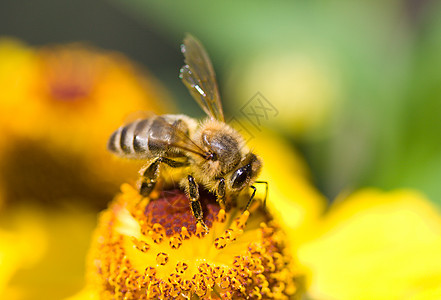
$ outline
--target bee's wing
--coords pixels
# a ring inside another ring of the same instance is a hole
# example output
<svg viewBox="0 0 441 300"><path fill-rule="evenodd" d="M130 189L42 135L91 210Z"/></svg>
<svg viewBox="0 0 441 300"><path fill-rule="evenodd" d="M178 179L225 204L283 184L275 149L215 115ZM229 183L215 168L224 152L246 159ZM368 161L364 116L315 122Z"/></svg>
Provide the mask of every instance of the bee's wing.
<svg viewBox="0 0 441 300"><path fill-rule="evenodd" d="M139 111L134 111L126 114L123 119L123 125L127 125L135 121L143 119L147 119L155 116L157 115L153 112L151 111L137 110Z"/></svg>
<svg viewBox="0 0 441 300"><path fill-rule="evenodd" d="M157 144L161 142L168 146L174 147L180 149L191 152L205 158L208 154L202 149L189 137L188 133L183 131L180 127L180 124L175 122L174 124L170 123L163 117L157 117L154 122L159 124L165 131L168 131L170 138L156 140Z"/></svg>
<svg viewBox="0 0 441 300"><path fill-rule="evenodd" d="M213 66L207 53L199 41L191 35L187 35L184 40L181 50L184 55L186 65L183 66L180 71L180 77L192 96L205 112L212 118L222 121L224 121L223 111Z"/></svg>
<svg viewBox="0 0 441 300"><path fill-rule="evenodd" d="M149 137L155 139L155 143L159 143L163 145L180 149L194 153L203 157L207 155L188 135L181 127L180 129L180 124L174 124L167 121L165 115L161 116L156 115L153 111L146 111L138 110L140 111L131 112L125 116L123 124L127 125L136 121L148 119L154 119L156 124L163 129L158 137Z"/></svg>

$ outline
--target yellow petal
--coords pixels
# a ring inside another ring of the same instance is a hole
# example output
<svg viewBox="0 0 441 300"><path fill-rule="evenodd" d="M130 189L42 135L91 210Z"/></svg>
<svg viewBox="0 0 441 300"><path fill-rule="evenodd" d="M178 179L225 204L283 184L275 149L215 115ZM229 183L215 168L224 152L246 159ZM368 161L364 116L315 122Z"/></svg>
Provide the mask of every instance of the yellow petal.
<svg viewBox="0 0 441 300"><path fill-rule="evenodd" d="M9 124L14 124L13 131L26 131L29 125L26 121L36 115L40 117L39 114L41 105L30 95L31 90L30 83L36 80L35 74L38 66L35 52L20 42L14 39L2 38L0 41L0 86L2 87L0 90L0 127L2 127L2 134L5 134L5 129L11 130ZM21 120L16 120L19 115Z"/></svg>
<svg viewBox="0 0 441 300"><path fill-rule="evenodd" d="M84 288L83 290L71 297L64 299L67 300L99 300L100 298L100 294L95 290L91 288Z"/></svg>
<svg viewBox="0 0 441 300"><path fill-rule="evenodd" d="M8 297L2 298L6 295L17 294L8 285L12 277L18 270L31 267L37 263L42 257L46 251L48 242L48 237L42 226L40 216L29 211L20 211L20 222L9 222L1 227L13 228L7 229L0 228L0 298L5 299L11 299ZM11 218L6 218L2 215L2 223Z"/></svg>
<svg viewBox="0 0 441 300"><path fill-rule="evenodd" d="M259 180L264 180L269 182L269 193L267 201L268 206L277 219L282 221L286 231L292 236L295 245L308 237L312 226L316 224L317 220L324 210L326 205L325 199L311 183L309 179L309 174L306 165L300 156L294 151L293 147L276 135L271 133L263 132L250 142L250 145L263 160L264 164Z"/></svg>
<svg viewBox="0 0 441 300"><path fill-rule="evenodd" d="M440 293L437 289L441 280L441 218L436 208L423 196L417 192L402 190L386 193L369 189L358 192L344 201L333 206L316 231L316 238L301 247L298 254L301 261L311 269L311 284L309 292L314 299L401 299L405 297L416 297L422 293Z"/></svg>
<svg viewBox="0 0 441 300"><path fill-rule="evenodd" d="M96 214L88 210L72 206L68 209L53 209L49 210L36 206L28 205L18 208L6 207L0 218L0 256L7 258L0 263L0 292L0 299L61 299L79 290L84 284L85 257L91 233L96 221Z"/></svg>
<svg viewBox="0 0 441 300"><path fill-rule="evenodd" d="M33 77L32 74L36 67L35 55L33 51L18 41L13 39L2 38L0 41L0 83L3 88L0 94L0 101L4 109L21 104L26 100L25 96L28 90L23 89Z"/></svg>

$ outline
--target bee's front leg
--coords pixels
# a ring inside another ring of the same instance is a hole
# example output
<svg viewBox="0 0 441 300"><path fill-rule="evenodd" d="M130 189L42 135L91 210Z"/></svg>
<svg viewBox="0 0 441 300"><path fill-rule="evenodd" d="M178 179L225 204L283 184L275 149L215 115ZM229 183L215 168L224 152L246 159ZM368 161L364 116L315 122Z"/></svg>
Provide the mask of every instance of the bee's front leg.
<svg viewBox="0 0 441 300"><path fill-rule="evenodd" d="M217 186L216 193L217 201L222 209L225 209L225 203L226 191L225 180L224 178L220 178L220 179Z"/></svg>
<svg viewBox="0 0 441 300"><path fill-rule="evenodd" d="M203 220L203 213L201 205L199 199L199 194L198 185L195 181L193 176L189 175L188 176L188 184L187 191L190 201L190 205L192 212L193 215L199 224L200 222L206 231L207 232L208 232L208 228L205 224Z"/></svg>
<svg viewBox="0 0 441 300"><path fill-rule="evenodd" d="M159 166L162 162L173 168L183 167L188 165L187 161L182 162L173 160L163 157L159 157L152 162L145 170L142 174L140 188L140 194L145 197L149 196L153 190L156 184L159 173Z"/></svg>

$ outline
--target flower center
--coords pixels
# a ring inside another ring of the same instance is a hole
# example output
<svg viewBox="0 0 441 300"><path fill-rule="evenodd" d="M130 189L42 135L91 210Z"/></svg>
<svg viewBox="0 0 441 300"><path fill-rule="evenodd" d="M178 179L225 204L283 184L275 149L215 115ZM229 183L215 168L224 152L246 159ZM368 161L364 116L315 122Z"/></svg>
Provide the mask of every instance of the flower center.
<svg viewBox="0 0 441 300"><path fill-rule="evenodd" d="M167 191L161 191L160 196L156 199L148 203L145 209L146 223L151 224L159 223L163 227L166 235L168 237L181 233L182 226L186 228L190 234L196 234L196 220L193 215L190 208L188 199L184 193L177 189ZM205 191L201 191L200 201L203 208L204 221L207 226L211 228L220 209L219 205L215 202L215 196Z"/></svg>

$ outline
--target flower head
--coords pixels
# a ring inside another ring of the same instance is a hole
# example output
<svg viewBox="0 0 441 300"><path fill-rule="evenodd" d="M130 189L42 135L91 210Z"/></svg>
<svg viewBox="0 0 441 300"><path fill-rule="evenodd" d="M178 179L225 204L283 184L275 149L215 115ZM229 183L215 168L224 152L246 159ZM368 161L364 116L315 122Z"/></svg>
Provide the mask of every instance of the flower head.
<svg viewBox="0 0 441 300"><path fill-rule="evenodd" d="M118 195L107 210L102 213L93 242L89 259L89 283L97 287L102 296L123 299L142 299L179 297L188 298L194 296L219 299L241 298L263 299L267 298L284 299L301 293L302 285L300 269L289 255L289 248L282 232L264 208L256 202L251 212L234 207L227 212L219 207L214 196L207 192L201 193L201 202L204 209L204 220L209 229L208 233L195 219L191 212L187 198L181 190L160 191L149 199L143 198L130 185L124 184L122 188L122 194Z"/></svg>
<svg viewBox="0 0 441 300"><path fill-rule="evenodd" d="M71 44L33 48L11 39L0 39L0 87L0 113L0 182L6 199L35 199L47 203L57 203L62 199L93 199L94 202L102 205L112 196L124 180L135 179L140 164L113 160L104 147L111 132L120 125L121 121L134 111L152 111L162 113L168 98L160 84L144 70L140 72L139 68L122 55L114 52L104 51L80 44Z"/></svg>

